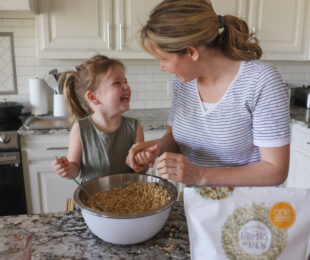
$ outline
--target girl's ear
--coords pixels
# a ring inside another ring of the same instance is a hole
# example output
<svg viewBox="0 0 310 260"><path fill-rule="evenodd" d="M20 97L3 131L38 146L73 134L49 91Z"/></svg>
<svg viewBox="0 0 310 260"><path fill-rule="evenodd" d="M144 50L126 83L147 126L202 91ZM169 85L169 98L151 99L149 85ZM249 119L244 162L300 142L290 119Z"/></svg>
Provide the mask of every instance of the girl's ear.
<svg viewBox="0 0 310 260"><path fill-rule="evenodd" d="M96 94L95 93L91 91L87 91L85 95L87 100L93 104L96 105L100 104L100 102L97 98Z"/></svg>
<svg viewBox="0 0 310 260"><path fill-rule="evenodd" d="M192 46L187 48L188 49L188 53L191 57L193 61L198 61L200 56L200 53L197 47L195 47Z"/></svg>

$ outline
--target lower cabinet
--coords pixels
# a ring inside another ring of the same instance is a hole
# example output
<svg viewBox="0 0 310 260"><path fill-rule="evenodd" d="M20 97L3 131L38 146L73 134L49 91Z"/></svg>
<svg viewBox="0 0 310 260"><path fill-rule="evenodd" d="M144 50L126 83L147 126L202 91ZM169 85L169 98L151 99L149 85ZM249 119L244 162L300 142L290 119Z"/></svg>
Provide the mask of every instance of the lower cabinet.
<svg viewBox="0 0 310 260"><path fill-rule="evenodd" d="M69 180L62 178L53 172L52 163L56 156L60 157L67 154L68 140L68 134L60 135L56 134L54 135L41 135L21 136L22 158L26 195L28 214L33 214L62 211L65 209L66 198L72 198L73 193L77 186L73 180Z"/></svg>
<svg viewBox="0 0 310 260"><path fill-rule="evenodd" d="M63 211L65 208L66 198L72 198L74 190L77 188L77 184L72 180L62 178L55 173L52 168L51 161L47 161L40 163L32 163L28 165L30 186L31 188L30 192L31 208L32 213L51 212Z"/></svg>
<svg viewBox="0 0 310 260"><path fill-rule="evenodd" d="M292 124L291 129L291 135L290 158L290 164L289 173L286 184L287 187L306 188L310 188L310 129L304 126L296 124Z"/></svg>

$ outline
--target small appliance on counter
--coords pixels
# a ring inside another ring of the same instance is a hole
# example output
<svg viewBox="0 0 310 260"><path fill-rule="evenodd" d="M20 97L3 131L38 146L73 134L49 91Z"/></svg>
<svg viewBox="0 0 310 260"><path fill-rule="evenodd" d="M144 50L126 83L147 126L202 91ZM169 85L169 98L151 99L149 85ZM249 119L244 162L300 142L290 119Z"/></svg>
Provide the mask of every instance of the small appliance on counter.
<svg viewBox="0 0 310 260"><path fill-rule="evenodd" d="M294 93L293 100L294 98L294 104L300 106L304 107L308 109L310 109L310 85L308 86L304 86L297 88L295 88Z"/></svg>

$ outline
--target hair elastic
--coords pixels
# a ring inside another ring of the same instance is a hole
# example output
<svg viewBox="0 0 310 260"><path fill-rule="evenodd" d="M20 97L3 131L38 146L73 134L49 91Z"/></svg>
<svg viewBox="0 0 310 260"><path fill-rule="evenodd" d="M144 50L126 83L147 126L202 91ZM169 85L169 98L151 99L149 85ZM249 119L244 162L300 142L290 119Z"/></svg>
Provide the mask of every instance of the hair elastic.
<svg viewBox="0 0 310 260"><path fill-rule="evenodd" d="M223 16L222 15L218 15L219 25L219 29L224 28L225 24L225 21Z"/></svg>

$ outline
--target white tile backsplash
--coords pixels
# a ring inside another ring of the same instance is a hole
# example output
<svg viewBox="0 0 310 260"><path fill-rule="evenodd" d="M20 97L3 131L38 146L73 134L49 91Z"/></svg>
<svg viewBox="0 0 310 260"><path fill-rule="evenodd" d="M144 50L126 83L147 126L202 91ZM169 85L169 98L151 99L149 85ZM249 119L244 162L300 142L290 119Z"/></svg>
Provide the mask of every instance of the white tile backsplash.
<svg viewBox="0 0 310 260"><path fill-rule="evenodd" d="M0 19L0 32L14 32L15 55L17 72L18 95L0 95L0 100L6 98L10 101L22 102L28 111L29 107L29 94L28 79L37 75L42 77L51 70L55 68L61 71L72 69L83 60L64 60L38 59L36 56L35 43L36 45L35 32L35 23L33 18L7 19ZM122 60L126 67L126 72L129 83L132 89L132 93L131 108L135 109L148 108L169 108L171 105L171 96L167 87L167 82L173 77L169 73L161 72L159 62L155 60ZM310 84L310 61L268 61L277 67L286 82L295 85ZM49 91L49 110L52 111L52 105L53 99L52 91Z"/></svg>
<svg viewBox="0 0 310 260"><path fill-rule="evenodd" d="M43 76L56 67L58 71L71 70L83 60L64 60L38 59L36 56L35 43L36 45L35 32L35 24L34 19L0 19L0 31L5 32L14 32L14 37L15 55L17 75L18 95L0 95L0 100L6 97L8 101L14 101L23 103L27 109L29 106L29 94L28 79L36 75ZM133 93L131 103L131 108L166 108L170 107L171 100L171 96L166 93L166 81L171 78L171 75L160 71L159 61L153 60L121 60L125 64L127 77ZM49 109L51 112L53 99L52 91L50 91L49 100Z"/></svg>

